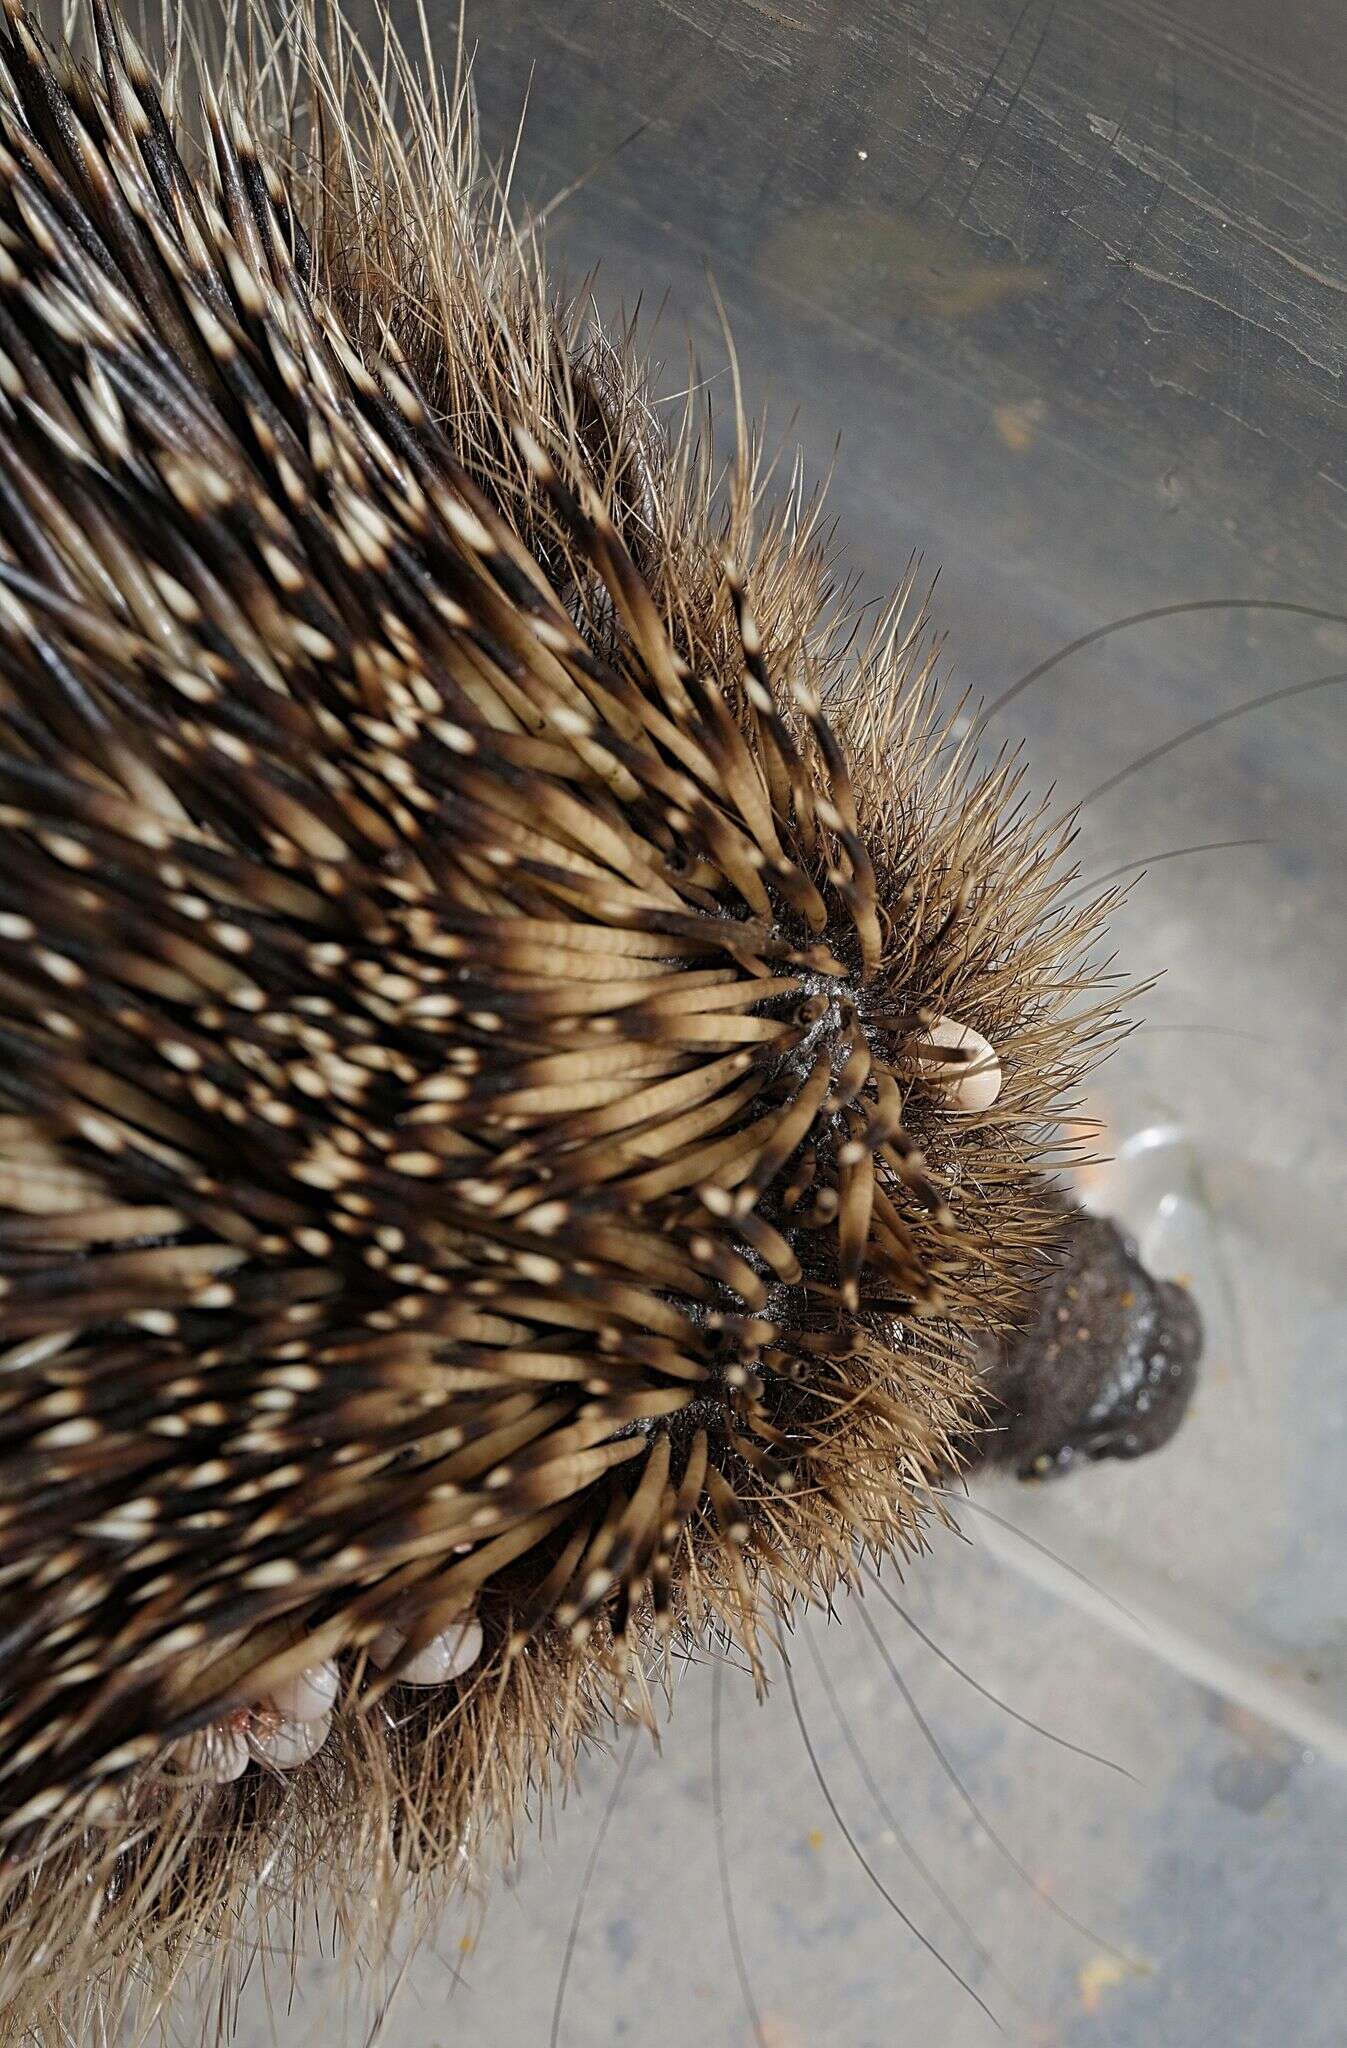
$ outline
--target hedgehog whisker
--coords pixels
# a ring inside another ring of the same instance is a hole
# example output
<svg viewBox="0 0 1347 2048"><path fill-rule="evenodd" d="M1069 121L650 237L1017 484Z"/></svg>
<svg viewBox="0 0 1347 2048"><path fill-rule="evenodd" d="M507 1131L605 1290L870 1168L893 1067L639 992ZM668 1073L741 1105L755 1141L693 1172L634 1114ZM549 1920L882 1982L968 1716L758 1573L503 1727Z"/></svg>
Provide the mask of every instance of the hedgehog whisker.
<svg viewBox="0 0 1347 2048"><path fill-rule="evenodd" d="M997 1968L991 1954L977 1936L969 1921L916 1849L883 1794L827 1669L827 1663L814 1640L812 1629L807 1626L801 1631L849 1752L877 1811L906 1860L954 1922L983 1966L992 1970L1012 1989Z"/></svg>
<svg viewBox="0 0 1347 2048"><path fill-rule="evenodd" d="M886 1603L939 1660L966 1682L972 1689L1011 1718L1059 1747L1120 1775L1135 1784L1139 1782L1133 1773L1116 1761L1073 1742L1012 1707L992 1692L954 1659L931 1637L897 1600L873 1566L863 1565L864 1570Z"/></svg>
<svg viewBox="0 0 1347 2048"><path fill-rule="evenodd" d="M1335 671L1261 694L1191 725L1173 737L1153 747L1098 784L1079 800L1077 808L1082 809L1111 792L1130 777L1207 733L1259 710L1310 693L1347 683L1347 671Z"/></svg>
<svg viewBox="0 0 1347 2048"><path fill-rule="evenodd" d="M1247 837L1227 840L1196 843L1182 847L1166 849L1128 860L1108 870L1085 879L1078 888L1068 891L1061 899L1064 905L1088 897L1105 885L1123 876L1173 860L1215 851L1269 845L1273 843L1264 837Z"/></svg>
<svg viewBox="0 0 1347 2048"><path fill-rule="evenodd" d="M1253 611L1290 614L1324 623L1347 625L1346 613L1290 601L1250 598L1219 598L1188 601L1150 608L1119 618L1076 638L1018 678L1002 692L981 712L969 736L975 745L987 724L1040 678L1080 652L1110 636L1158 620L1206 612Z"/></svg>
<svg viewBox="0 0 1347 2048"><path fill-rule="evenodd" d="M1131 1966L1135 1959L1094 1931L1058 1902L1040 1881L1036 1880L993 1827L955 1769L918 1704L863 1602L857 1604L861 1620L926 1744L965 1808L999 1855L1053 1914L1085 1939L1106 1950L1111 1955Z"/></svg>
<svg viewBox="0 0 1347 2048"><path fill-rule="evenodd" d="M1040 1540L966 1492L959 1492L933 1485L929 1490L933 1496L953 1502L958 1509L970 1511L991 1521L1049 1559L1133 1622L1138 1620L1120 1601Z"/></svg>
<svg viewBox="0 0 1347 2048"><path fill-rule="evenodd" d="M1248 1032L1238 1028L1200 1022L1180 1023L1153 1022L1149 1018L1139 1025L1138 1029L1148 1035L1179 1033L1197 1033L1266 1046L1272 1046L1278 1043L1270 1034Z"/></svg>
<svg viewBox="0 0 1347 2048"><path fill-rule="evenodd" d="M748 1973L734 1905L725 1833L721 1723L724 1659L717 1655L713 1663L710 1725L713 1827L719 1883L729 1945L754 2048L764 2042L762 2019Z"/></svg>
<svg viewBox="0 0 1347 2048"><path fill-rule="evenodd" d="M794 1716L815 1778L831 1815L850 1851L875 1889L918 1942L960 1986L968 1996L985 2014L999 2034L1005 2032L994 2011L905 1911L888 1890L866 1857L840 1810L819 1760L807 1726L789 1660L783 1657L783 1667Z"/></svg>
<svg viewBox="0 0 1347 2048"><path fill-rule="evenodd" d="M617 1809L636 1749L640 1728L635 1724L630 1731L617 1774L608 1794L583 1872L572 1915L556 1991L549 2034L549 2048L559 2048L567 1985L588 1899L606 1837Z"/></svg>

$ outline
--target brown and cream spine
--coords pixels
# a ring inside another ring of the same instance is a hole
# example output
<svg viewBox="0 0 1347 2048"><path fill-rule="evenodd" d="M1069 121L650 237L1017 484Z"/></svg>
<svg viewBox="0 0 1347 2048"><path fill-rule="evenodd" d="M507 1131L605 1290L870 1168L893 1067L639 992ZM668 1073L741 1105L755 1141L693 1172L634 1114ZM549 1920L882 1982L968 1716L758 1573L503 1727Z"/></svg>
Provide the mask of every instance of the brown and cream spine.
<svg viewBox="0 0 1347 2048"><path fill-rule="evenodd" d="M640 367L553 299L534 250L475 176L468 104L427 99L393 52L410 115L400 130L343 27L296 19L275 65L260 20L202 89L198 133L168 116L149 64L106 0L90 0L93 63L53 52L16 0L6 0L0 67L0 1597L0 1909L8 1935L0 1995L11 2028L68 2025L82 1992L166 1977L194 1938L220 1944L253 1889L283 1913L322 1871L348 1915L447 1880L615 1710L647 1698L667 1646L733 1632L756 1662L764 1622L880 1551L919 1547L950 1446L976 1410L976 1340L1011 1323L1058 1227L1043 1180L1060 1110L1117 1019L1092 961L1099 906L1068 900L1070 826L1029 806L1015 762L982 773L937 706L934 644L909 580L858 648L813 505L767 506L749 431L721 481L690 406L681 434L656 430Z"/></svg>

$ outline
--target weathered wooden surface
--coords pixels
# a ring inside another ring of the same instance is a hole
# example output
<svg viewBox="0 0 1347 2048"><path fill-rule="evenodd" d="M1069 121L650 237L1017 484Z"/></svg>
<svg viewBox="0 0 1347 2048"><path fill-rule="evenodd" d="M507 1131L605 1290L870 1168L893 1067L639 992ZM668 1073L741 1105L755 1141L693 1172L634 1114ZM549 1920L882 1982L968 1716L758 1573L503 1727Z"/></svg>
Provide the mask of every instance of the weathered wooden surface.
<svg viewBox="0 0 1347 2048"><path fill-rule="evenodd" d="M872 384L891 378L948 421L985 412L1010 453L1048 435L1089 467L1114 544L1179 507L1234 542L1236 556L1306 587L1339 582L1347 521L1347 18L1337 0L1273 9L1252 0L948 0L511 0L469 13L488 134L501 142L533 77L522 159L525 188L545 194L598 165L586 191L561 213L562 244L598 256L625 289L709 264L734 314L786 328L778 378L799 351L868 358ZM826 388L807 392L808 410L863 444L890 424L883 399L862 389L842 411ZM606 163L603 157L640 122L646 129Z"/></svg>

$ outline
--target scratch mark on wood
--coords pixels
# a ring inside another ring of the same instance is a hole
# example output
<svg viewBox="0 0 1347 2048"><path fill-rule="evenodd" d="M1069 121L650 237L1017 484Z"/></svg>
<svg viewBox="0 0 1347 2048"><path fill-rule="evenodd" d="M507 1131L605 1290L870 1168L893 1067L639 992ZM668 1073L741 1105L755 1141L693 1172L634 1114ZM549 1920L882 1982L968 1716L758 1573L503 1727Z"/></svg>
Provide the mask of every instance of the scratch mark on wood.
<svg viewBox="0 0 1347 2048"><path fill-rule="evenodd" d="M915 212L931 197L957 160L965 141L1013 46L1022 25L1031 10L1034 0L1024 0L1010 35L989 75L985 79L957 132L935 176L916 197L909 210Z"/></svg>
<svg viewBox="0 0 1347 2048"><path fill-rule="evenodd" d="M972 198L1002 134L1010 120L1039 58L1045 40L1056 14L1057 0L1050 0L1040 32L1021 76L1008 100L995 129L993 136L954 211L953 225L957 227L961 222L964 210Z"/></svg>

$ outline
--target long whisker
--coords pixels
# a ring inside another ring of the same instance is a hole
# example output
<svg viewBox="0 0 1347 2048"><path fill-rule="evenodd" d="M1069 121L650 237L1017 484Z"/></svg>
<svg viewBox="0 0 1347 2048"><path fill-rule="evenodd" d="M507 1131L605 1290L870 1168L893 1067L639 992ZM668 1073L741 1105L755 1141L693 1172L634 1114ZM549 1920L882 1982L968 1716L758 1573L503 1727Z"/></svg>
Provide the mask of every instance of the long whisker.
<svg viewBox="0 0 1347 2048"><path fill-rule="evenodd" d="M1008 1865L1057 1917L1083 1937L1129 1965L1133 1960L1125 1952L1106 1940L1062 1906L1032 1875L988 1821L981 1807L958 1774L917 1703L864 1603L857 1603L861 1619L876 1646L918 1729L959 1798L988 1840Z"/></svg>
<svg viewBox="0 0 1347 2048"><path fill-rule="evenodd" d="M840 1811L819 1761L804 1718L790 1662L783 1657L783 1666L795 1718L816 1780L832 1817L853 1855L873 1885L899 1919L920 1944L961 1987L983 2012L1000 2033L1004 2032L994 2012L953 1965L913 1921L887 1889L865 1856Z"/></svg>
<svg viewBox="0 0 1347 2048"><path fill-rule="evenodd" d="M558 2048L567 1984L583 1917L605 1839L618 1805L629 1770L635 1754L639 1725L632 1726L618 1773L607 1798L583 1874L573 1913L557 1987L549 2038L549 2048Z"/></svg>
<svg viewBox="0 0 1347 2048"><path fill-rule="evenodd" d="M1032 1549L1039 1552L1066 1573L1086 1586L1101 1599L1132 1621L1136 1620L1123 1603L1039 1540L1025 1532L1016 1524L966 1493L932 1486L930 1492L982 1516L1021 1540Z"/></svg>
<svg viewBox="0 0 1347 2048"><path fill-rule="evenodd" d="M1080 900L1126 874L1142 871L1169 861L1207 852L1265 845L1271 843L1264 837L1249 837L1219 841L1195 843L1187 846L1159 851L1124 862L1100 874L1089 877L1062 897L1063 905Z"/></svg>
<svg viewBox="0 0 1347 2048"><path fill-rule="evenodd" d="M721 1715L724 1663L718 1656L713 1668L711 1719L713 1821L718 1869L728 1937L737 1977L755 2048L765 2048L762 2020L747 1971L733 1901L725 1836L722 1772Z"/></svg>
<svg viewBox="0 0 1347 2048"><path fill-rule="evenodd" d="M884 1797L826 1668L826 1661L821 1655L810 1631L804 1629L803 1636L847 1747L879 1815L894 1837L898 1848L954 1922L984 1967L995 1968L990 1952L978 1938L970 1923L914 1846Z"/></svg>
<svg viewBox="0 0 1347 2048"><path fill-rule="evenodd" d="M1330 623L1347 624L1347 614L1294 602L1248 598L1198 600L1149 608L1120 618L1078 637L1021 676L988 705L975 722L972 739L979 739L988 722L1044 675L1087 648L1119 632L1154 621L1195 613L1240 610L1279 612Z"/></svg>
<svg viewBox="0 0 1347 2048"><path fill-rule="evenodd" d="M886 1603L939 1660L960 1677L977 1693L1017 1722L1063 1749L1116 1773L1134 1783L1139 1782L1133 1773L1116 1761L1076 1743L1037 1722L1000 1698L962 1666L914 1619L884 1584L878 1572L866 1565L866 1573Z"/></svg>
<svg viewBox="0 0 1347 2048"><path fill-rule="evenodd" d="M1223 1037L1249 1043L1268 1046L1276 1042L1270 1034L1245 1031L1237 1028L1199 1022L1179 1023L1156 1023L1146 1020L1138 1026L1138 1030L1152 1036L1158 1033L1173 1034L1181 1033Z"/></svg>
<svg viewBox="0 0 1347 2048"><path fill-rule="evenodd" d="M1194 724L1181 733L1149 750L1100 783L1080 800L1078 809L1082 809L1119 786L1122 782L1191 741L1221 726L1257 710L1309 693L1347 682L1347 671L1337 671L1259 695Z"/></svg>

